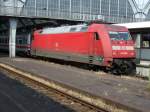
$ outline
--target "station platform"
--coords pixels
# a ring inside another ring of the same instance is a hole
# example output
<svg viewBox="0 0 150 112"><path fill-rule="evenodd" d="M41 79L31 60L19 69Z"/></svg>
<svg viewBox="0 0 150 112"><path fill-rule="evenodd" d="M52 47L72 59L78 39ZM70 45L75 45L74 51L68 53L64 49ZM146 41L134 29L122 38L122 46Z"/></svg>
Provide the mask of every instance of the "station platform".
<svg viewBox="0 0 150 112"><path fill-rule="evenodd" d="M106 74L102 72L98 73L93 71L86 70L70 66L62 65L38 60L26 58L13 58L11 59L7 57L1 57L0 59L0 63L6 64L27 72L35 74L38 76L56 81L75 88L81 89L81 90L94 95L108 99L113 100L111 101L117 102L121 104L126 105L132 108L135 108L141 111L145 112L149 112L150 108L150 91L147 90L148 81L141 80L137 79L127 78Z"/></svg>
<svg viewBox="0 0 150 112"><path fill-rule="evenodd" d="M148 61L143 61L141 60L139 64L136 65L136 73L140 76L144 77L148 77L150 81L150 61L146 60Z"/></svg>
<svg viewBox="0 0 150 112"><path fill-rule="evenodd" d="M51 109L52 111L53 112L60 112L61 109L61 112L74 112L74 110L54 100L47 96L32 89L16 80L12 79L8 77L9 73L5 72L1 72L1 69L0 72L0 112L50 112Z"/></svg>

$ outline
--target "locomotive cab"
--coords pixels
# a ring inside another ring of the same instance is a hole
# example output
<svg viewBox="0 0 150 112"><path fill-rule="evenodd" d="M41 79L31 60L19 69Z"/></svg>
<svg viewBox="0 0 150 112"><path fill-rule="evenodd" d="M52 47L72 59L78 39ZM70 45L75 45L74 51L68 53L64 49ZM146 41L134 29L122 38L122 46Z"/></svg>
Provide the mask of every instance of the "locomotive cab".
<svg viewBox="0 0 150 112"><path fill-rule="evenodd" d="M101 52L95 51L97 53L103 57L103 61L102 66L106 66L107 69L112 70L113 73L122 74L127 74L131 73L132 70L134 70L135 64L134 66L135 56L134 41L133 41L131 36L127 28L119 26L104 24L92 24L90 27L89 31L97 31L100 38L99 43L95 43L95 47L97 47L97 49L102 49ZM102 45L101 46L101 47L97 45L98 44Z"/></svg>
<svg viewBox="0 0 150 112"><path fill-rule="evenodd" d="M135 54L134 46L134 42L128 31L124 30L125 31L109 31L109 34L112 46L112 59L113 57L112 69L116 71L113 71L119 73L127 74L131 73L135 66L134 64Z"/></svg>
<svg viewBox="0 0 150 112"><path fill-rule="evenodd" d="M127 32L109 32L110 38L112 45L112 57L115 58L133 58L135 57L134 44L134 43L129 33Z"/></svg>

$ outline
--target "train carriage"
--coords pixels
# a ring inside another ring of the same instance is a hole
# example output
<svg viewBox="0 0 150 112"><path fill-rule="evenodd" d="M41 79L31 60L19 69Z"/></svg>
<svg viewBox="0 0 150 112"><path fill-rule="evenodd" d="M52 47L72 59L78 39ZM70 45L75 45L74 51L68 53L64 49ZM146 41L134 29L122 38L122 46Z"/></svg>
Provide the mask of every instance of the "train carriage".
<svg viewBox="0 0 150 112"><path fill-rule="evenodd" d="M25 34L20 34L16 36L16 52L20 54L23 54L21 53L29 55L30 53L30 51L31 47L30 49L31 43L31 33L23 33ZM9 46L9 37L5 35L1 35L0 38L0 49L1 51L5 51L8 52Z"/></svg>

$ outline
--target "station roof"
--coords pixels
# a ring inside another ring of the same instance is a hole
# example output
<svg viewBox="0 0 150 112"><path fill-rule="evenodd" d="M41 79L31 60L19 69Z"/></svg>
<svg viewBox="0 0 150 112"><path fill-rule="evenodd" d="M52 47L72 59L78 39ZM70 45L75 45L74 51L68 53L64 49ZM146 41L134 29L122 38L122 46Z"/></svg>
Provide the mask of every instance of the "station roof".
<svg viewBox="0 0 150 112"><path fill-rule="evenodd" d="M139 29L150 29L150 21L145 21L147 22L137 22L129 23L115 24L116 25L120 26L124 26L128 28L129 30L132 29L130 30L136 29L134 30Z"/></svg>

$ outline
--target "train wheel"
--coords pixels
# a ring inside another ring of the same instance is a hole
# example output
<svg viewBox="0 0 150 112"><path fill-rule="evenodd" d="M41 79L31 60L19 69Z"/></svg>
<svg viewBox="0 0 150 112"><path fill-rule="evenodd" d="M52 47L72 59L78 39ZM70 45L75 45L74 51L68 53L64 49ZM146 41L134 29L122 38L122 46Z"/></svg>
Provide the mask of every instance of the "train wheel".
<svg viewBox="0 0 150 112"><path fill-rule="evenodd" d="M110 71L111 71L112 74L117 75L121 75L119 65L114 63L113 66Z"/></svg>
<svg viewBox="0 0 150 112"><path fill-rule="evenodd" d="M131 74L134 68L132 63L130 62L124 61L126 62L123 62L120 66L120 73L122 74L126 74L127 75Z"/></svg>

